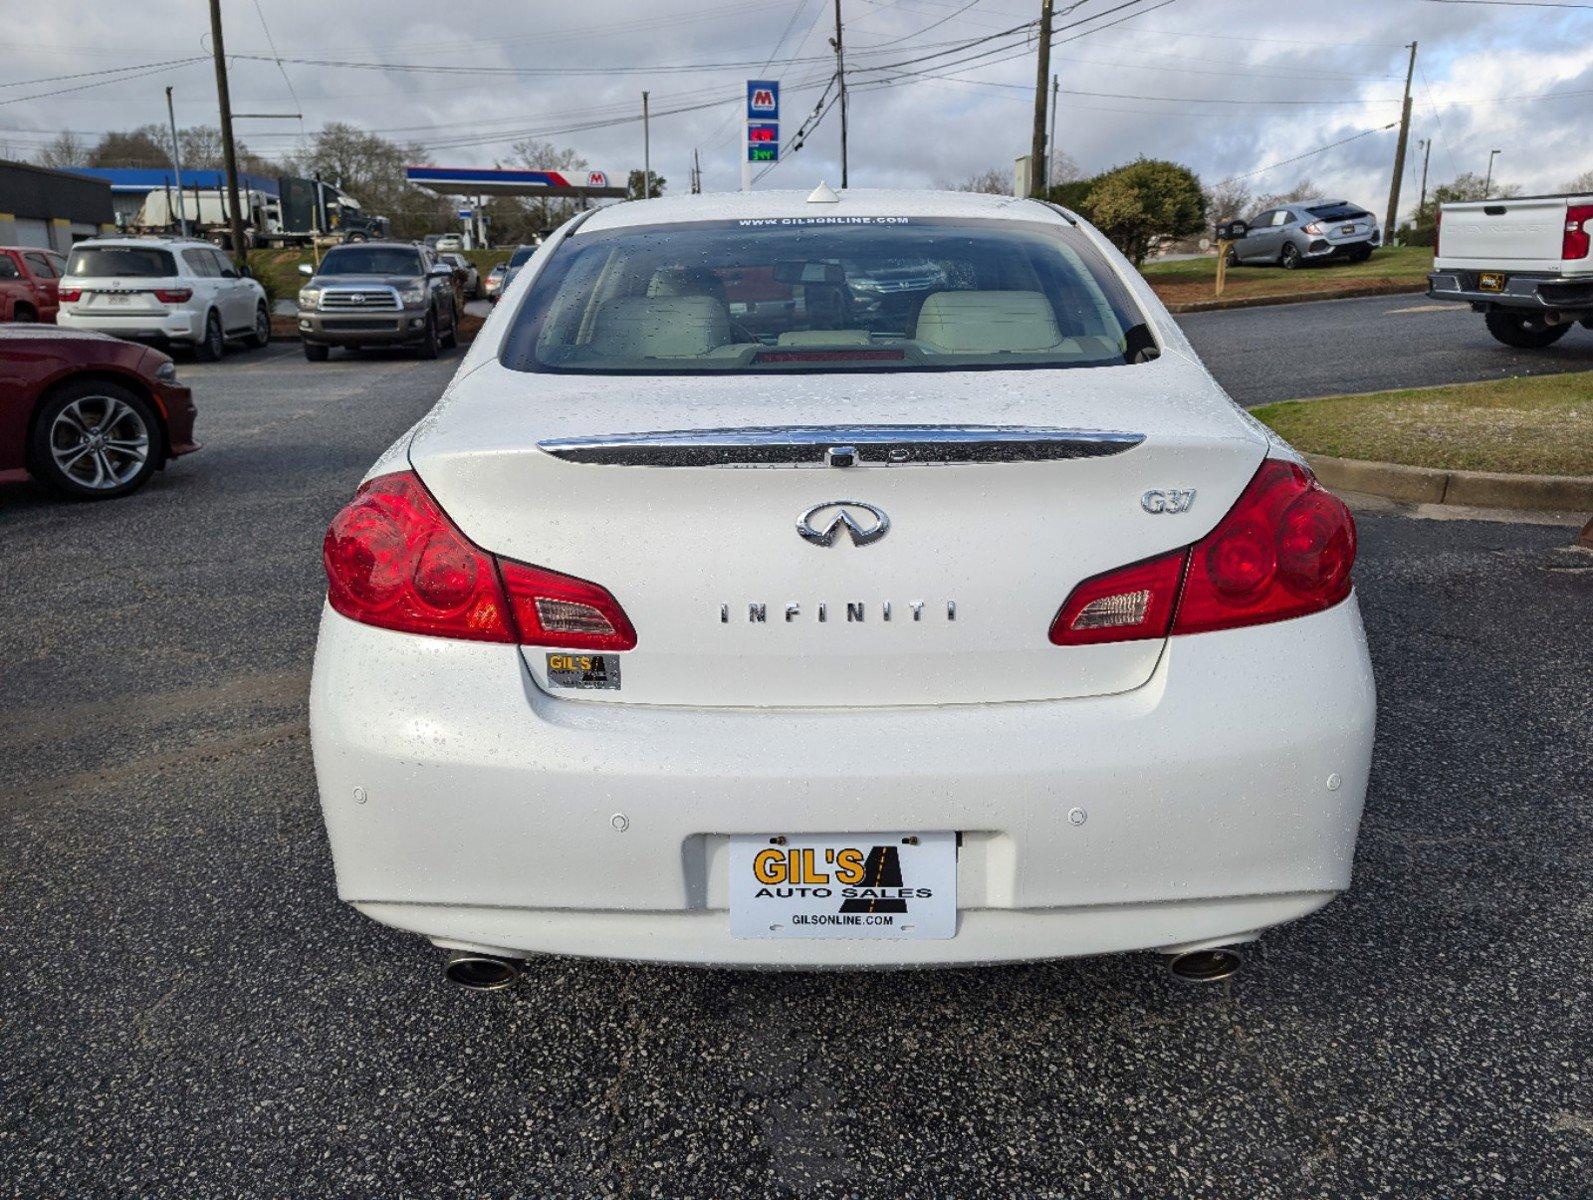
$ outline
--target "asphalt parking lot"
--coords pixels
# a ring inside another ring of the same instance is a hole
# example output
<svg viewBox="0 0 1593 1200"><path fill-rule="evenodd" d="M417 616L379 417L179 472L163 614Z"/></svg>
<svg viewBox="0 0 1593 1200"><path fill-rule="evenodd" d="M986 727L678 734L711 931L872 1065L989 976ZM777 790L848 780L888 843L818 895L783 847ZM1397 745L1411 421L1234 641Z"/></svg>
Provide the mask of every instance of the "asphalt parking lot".
<svg viewBox="0 0 1593 1200"><path fill-rule="evenodd" d="M1497 379L1510 376L1593 369L1593 332L1576 328L1547 350L1517 351L1503 346L1486 333L1482 317L1463 305L1432 301L1420 293L1259 307L1182 315L1178 322L1221 383L1240 404L1250 405L1314 396Z"/></svg>
<svg viewBox="0 0 1593 1200"><path fill-rule="evenodd" d="M0 492L0 965L0 1193L21 1197L458 1196L882 1197L1005 1196L1587 1196L1593 1141L1588 987L1593 783L1593 571L1559 552L1573 536L1565 527L1362 515L1358 586L1381 691L1376 760L1352 892L1320 914L1270 934L1237 982L1198 989L1174 984L1151 955L936 973L777 975L546 960L509 993L472 995L443 984L436 951L339 905L314 792L304 709L321 589L319 537L370 461L431 405L457 364L374 355L310 365L289 345L179 369L195 389L204 448L127 501L68 507L27 486ZM1221 341L1248 344L1245 313L1191 319L1191 331L1224 375ZM1475 319L1444 357L1502 356Z"/></svg>

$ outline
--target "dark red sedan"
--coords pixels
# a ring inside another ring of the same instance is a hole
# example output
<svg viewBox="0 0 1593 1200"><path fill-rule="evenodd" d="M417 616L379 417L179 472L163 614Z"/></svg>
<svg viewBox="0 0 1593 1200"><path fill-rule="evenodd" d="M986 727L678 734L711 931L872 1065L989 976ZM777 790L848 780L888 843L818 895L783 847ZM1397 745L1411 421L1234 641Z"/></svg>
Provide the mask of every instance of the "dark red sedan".
<svg viewBox="0 0 1593 1200"><path fill-rule="evenodd" d="M177 382L171 358L155 349L96 333L45 326L0 326L0 484L33 477L65 496L82 499L107 499L132 493L172 458L199 449L193 438L195 411L190 390Z"/></svg>

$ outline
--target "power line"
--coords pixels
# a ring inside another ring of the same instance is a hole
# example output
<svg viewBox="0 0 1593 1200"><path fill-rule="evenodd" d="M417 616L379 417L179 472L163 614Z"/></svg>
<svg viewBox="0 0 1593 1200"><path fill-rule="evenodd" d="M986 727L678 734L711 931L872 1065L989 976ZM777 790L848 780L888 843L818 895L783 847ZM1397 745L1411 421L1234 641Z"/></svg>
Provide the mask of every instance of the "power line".
<svg viewBox="0 0 1593 1200"><path fill-rule="evenodd" d="M1327 144L1293 157L1275 162L1261 168L1225 179L1212 186L1217 187L1247 179L1285 165L1291 164L1374 134L1392 129L1400 123L1396 121L1380 127L1366 130L1346 138Z"/></svg>
<svg viewBox="0 0 1593 1200"><path fill-rule="evenodd" d="M254 7L279 71L294 103L295 110L299 113L300 132L303 133L303 106L286 71L266 21L264 13L258 0L253 0Z"/></svg>
<svg viewBox="0 0 1593 1200"><path fill-rule="evenodd" d="M197 56L191 58L176 60L133 73L123 74L113 79L104 79L72 87L21 96L0 99L0 104L11 104L82 91L114 83L125 82L161 73L169 69L179 69L204 60L205 56Z"/></svg>

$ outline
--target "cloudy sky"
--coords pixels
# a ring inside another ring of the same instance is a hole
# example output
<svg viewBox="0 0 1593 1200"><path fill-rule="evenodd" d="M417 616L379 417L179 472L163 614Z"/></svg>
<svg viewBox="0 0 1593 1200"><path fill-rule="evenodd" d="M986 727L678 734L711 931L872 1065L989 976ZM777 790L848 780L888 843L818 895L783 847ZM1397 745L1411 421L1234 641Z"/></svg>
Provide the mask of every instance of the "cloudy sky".
<svg viewBox="0 0 1593 1200"><path fill-rule="evenodd" d="M1413 206L1421 165L1415 139L1432 139L1432 181L1485 170L1490 149L1501 149L1495 175L1530 192L1553 191L1593 165L1593 3L1454 0L1057 0L1059 39L1052 62L1062 81L1057 144L1090 173L1143 154L1184 161L1209 182L1250 173L1256 191L1286 190L1302 178L1381 210L1388 185L1397 122L1408 41L1420 41L1406 207ZM223 0L235 112L303 113L303 131L340 119L425 145L428 160L443 165L486 165L509 157L514 139L537 135L574 148L594 165L616 175L642 164L641 90L652 94L652 164L683 191L693 150L700 150L707 190L737 187L742 83L750 75L783 80L787 135L820 100L832 71L833 0L530 0L442 5L424 0ZM853 186L934 186L1010 162L1028 147L1034 69L1033 39L1014 29L1037 16L1037 0L845 0ZM215 122L215 85L209 60L159 65L209 53L205 0L0 0L0 157L30 158L51 134L67 127L91 140L101 132L164 119L163 87L175 86L180 124ZM839 110L831 109L801 151L791 155L759 185L803 187L839 177ZM298 120L239 121L240 137L266 155L289 148L302 131ZM1374 130L1322 154L1311 151Z"/></svg>

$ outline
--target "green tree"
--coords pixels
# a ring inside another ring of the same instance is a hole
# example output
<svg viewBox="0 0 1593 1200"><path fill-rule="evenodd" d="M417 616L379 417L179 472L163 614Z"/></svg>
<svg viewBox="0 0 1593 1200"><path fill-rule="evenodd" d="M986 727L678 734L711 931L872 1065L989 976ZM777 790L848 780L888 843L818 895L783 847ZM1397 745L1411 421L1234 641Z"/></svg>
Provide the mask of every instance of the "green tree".
<svg viewBox="0 0 1593 1200"><path fill-rule="evenodd" d="M1102 176L1094 176L1062 182L1048 189L1045 198L1051 202L1077 212L1082 212L1088 195Z"/></svg>
<svg viewBox="0 0 1593 1200"><path fill-rule="evenodd" d="M643 199L645 171L634 169L629 172L627 184L627 199ZM647 198L657 198L663 193L666 183L666 179L655 171L651 178L651 191Z"/></svg>
<svg viewBox="0 0 1593 1200"><path fill-rule="evenodd" d="M1167 161L1142 158L1099 176L1081 204L1083 212L1137 267L1158 239L1179 239L1199 232L1205 225L1206 202L1198 178L1186 167Z"/></svg>
<svg viewBox="0 0 1593 1200"><path fill-rule="evenodd" d="M1450 181L1437 186L1429 192L1426 201L1419 204L1412 221L1399 227L1399 239L1403 244L1432 246L1436 239L1437 214L1441 204L1484 199L1490 195L1503 198L1519 195L1520 186L1496 184L1485 188L1485 177L1473 172L1463 172Z"/></svg>

